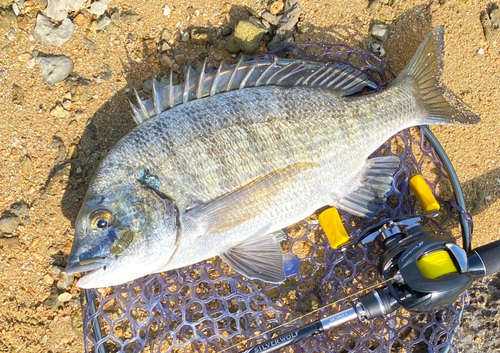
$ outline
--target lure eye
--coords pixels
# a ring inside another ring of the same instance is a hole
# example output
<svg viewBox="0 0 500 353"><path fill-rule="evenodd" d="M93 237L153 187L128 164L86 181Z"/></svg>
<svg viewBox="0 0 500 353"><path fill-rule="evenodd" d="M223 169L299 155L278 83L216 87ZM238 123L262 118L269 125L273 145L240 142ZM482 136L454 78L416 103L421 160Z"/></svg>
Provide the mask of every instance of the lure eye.
<svg viewBox="0 0 500 353"><path fill-rule="evenodd" d="M94 212L93 212L90 217L90 223L93 229L98 230L103 230L110 226L113 219L112 215L109 211L105 210L98 210Z"/></svg>

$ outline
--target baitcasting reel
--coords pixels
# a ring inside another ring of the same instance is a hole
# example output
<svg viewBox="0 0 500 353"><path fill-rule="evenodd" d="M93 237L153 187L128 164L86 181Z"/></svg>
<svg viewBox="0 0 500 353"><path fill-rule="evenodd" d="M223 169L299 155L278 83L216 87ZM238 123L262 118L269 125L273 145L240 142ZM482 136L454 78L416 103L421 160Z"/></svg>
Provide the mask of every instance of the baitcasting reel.
<svg viewBox="0 0 500 353"><path fill-rule="evenodd" d="M355 319L362 320L371 320L390 313L400 307L413 312L433 312L455 302L463 292L469 288L474 280L500 271L500 262L497 255L500 250L500 240L467 252L457 245L453 237L446 235L436 234L424 226L423 221L437 212L432 212L422 216L406 216L384 220L364 231L353 241L366 244L376 240L382 242L383 252L379 258L378 271L386 282L384 287L372 291L353 301L351 308L292 331L245 351L245 353L272 352L310 336L317 334ZM340 248L344 248L354 242L349 242Z"/></svg>

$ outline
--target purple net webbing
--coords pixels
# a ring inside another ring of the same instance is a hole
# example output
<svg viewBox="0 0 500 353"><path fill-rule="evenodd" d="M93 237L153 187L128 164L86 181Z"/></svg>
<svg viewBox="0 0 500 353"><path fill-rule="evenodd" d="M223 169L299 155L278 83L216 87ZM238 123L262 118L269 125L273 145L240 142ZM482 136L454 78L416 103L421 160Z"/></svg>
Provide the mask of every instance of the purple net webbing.
<svg viewBox="0 0 500 353"><path fill-rule="evenodd" d="M374 243L367 246L358 245L342 252L331 249L315 215L286 229L287 239L284 243L287 277L285 283L276 285L244 279L218 257L185 268L149 276L112 288L87 291L87 302L84 311L84 344L87 352L238 352L279 334L339 311L350 305L350 300L334 303L353 293L358 293L380 281L376 268L376 263L381 250ZM353 322L305 340L281 351L286 352L455 352L459 319L464 308L463 301L434 313L411 314L401 309L388 316L367 323ZM416 199L410 192L407 179L418 173L424 176L442 207L441 215L428 222L436 232L448 232L459 238L459 213L454 207L452 187L447 174L433 148L417 128L398 133L377 150L372 156L395 155L402 159L402 169L396 173L390 196L373 219L361 219L341 212L348 234L354 234L381 218L420 212ZM348 63L366 73L381 89L393 76L386 62L367 52L356 51L344 45L308 44L297 44L286 54L311 60ZM298 319L264 336L253 337L294 319ZM304 318L298 317L329 304L329 306ZM94 323L99 325L99 331L93 328Z"/></svg>

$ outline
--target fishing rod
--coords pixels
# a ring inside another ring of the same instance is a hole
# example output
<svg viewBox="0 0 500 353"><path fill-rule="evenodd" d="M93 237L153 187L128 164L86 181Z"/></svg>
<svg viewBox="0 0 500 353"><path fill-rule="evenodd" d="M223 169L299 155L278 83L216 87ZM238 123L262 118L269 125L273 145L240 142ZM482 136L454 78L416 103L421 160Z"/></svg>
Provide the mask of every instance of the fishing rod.
<svg viewBox="0 0 500 353"><path fill-rule="evenodd" d="M424 224L425 219L436 215L437 211L420 216L414 215L385 219L362 232L354 241L365 244L380 240L383 251L379 259L377 268L385 283L383 287L374 290L352 301L351 307L347 309L259 344L242 352L249 353L273 352L306 338L323 332L353 320L367 321L386 315L401 307L411 312L432 312L454 303L471 285L474 280L500 272L500 262L497 257L500 250L500 240L488 244L467 252L456 244L455 240L451 235L437 234ZM349 242L340 248L344 249L353 243Z"/></svg>

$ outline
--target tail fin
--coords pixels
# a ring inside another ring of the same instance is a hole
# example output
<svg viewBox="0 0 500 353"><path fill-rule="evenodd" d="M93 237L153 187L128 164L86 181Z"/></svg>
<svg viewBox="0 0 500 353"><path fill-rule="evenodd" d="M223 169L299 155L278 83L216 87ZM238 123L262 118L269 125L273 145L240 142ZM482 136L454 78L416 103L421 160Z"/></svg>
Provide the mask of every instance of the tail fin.
<svg viewBox="0 0 500 353"><path fill-rule="evenodd" d="M441 86L441 79L443 63L444 31L444 26L438 26L432 30L421 44L411 60L401 73L397 77L393 84L412 78L412 83L415 87L417 98L429 114L424 123L425 124L453 124L457 125L470 124L476 124L480 122L480 118L462 103L453 93Z"/></svg>

